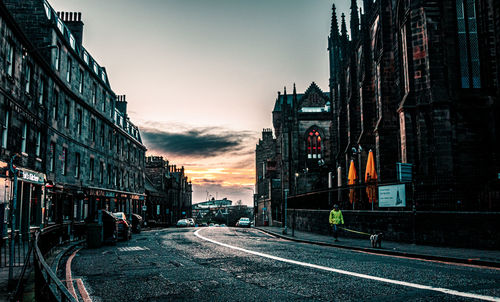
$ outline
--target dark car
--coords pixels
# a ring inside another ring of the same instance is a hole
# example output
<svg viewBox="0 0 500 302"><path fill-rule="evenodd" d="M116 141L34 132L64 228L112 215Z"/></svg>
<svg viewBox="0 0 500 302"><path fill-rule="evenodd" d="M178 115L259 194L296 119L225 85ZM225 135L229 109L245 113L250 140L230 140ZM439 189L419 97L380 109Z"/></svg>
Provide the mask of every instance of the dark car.
<svg viewBox="0 0 500 302"><path fill-rule="evenodd" d="M112 214L118 219L118 238L123 240L127 240L131 239L131 228L132 230L131 224L127 219L125 213L121 212L117 212Z"/></svg>
<svg viewBox="0 0 500 302"><path fill-rule="evenodd" d="M132 232L136 233L140 233L142 228L143 219L140 215L134 214L132 214Z"/></svg>
<svg viewBox="0 0 500 302"><path fill-rule="evenodd" d="M103 210L102 209L102 213L103 235L103 242L106 243L116 244L118 237L118 219L110 212Z"/></svg>

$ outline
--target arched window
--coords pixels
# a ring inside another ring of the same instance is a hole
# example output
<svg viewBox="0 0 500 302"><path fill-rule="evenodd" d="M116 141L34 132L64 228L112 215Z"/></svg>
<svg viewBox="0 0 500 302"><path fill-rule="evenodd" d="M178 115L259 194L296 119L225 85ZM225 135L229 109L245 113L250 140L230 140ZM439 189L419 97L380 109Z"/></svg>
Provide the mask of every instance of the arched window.
<svg viewBox="0 0 500 302"><path fill-rule="evenodd" d="M320 134L318 130L314 128L312 128L307 134L307 155L308 159L318 159L322 158L322 139Z"/></svg>

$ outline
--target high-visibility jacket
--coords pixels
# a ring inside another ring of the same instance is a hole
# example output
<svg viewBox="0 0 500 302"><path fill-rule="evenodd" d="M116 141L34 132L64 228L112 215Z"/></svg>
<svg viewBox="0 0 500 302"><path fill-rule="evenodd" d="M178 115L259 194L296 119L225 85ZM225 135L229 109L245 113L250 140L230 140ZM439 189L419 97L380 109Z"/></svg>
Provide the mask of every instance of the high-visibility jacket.
<svg viewBox="0 0 500 302"><path fill-rule="evenodd" d="M333 209L330 213L329 219L329 223L332 224L344 224L343 216L341 211Z"/></svg>

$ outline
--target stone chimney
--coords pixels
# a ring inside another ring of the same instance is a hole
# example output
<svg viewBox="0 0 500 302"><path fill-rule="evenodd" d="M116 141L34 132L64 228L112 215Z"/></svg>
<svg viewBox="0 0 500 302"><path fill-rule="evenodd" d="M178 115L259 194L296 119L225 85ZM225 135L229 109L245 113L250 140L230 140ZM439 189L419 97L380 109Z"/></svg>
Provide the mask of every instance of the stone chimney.
<svg viewBox="0 0 500 302"><path fill-rule="evenodd" d="M84 23L81 20L81 12L57 12L58 17L64 22L72 34L75 38L77 44L81 46L83 41L83 27Z"/></svg>
<svg viewBox="0 0 500 302"><path fill-rule="evenodd" d="M118 95L117 98L116 107L122 114L126 115L127 113L127 106L126 95Z"/></svg>

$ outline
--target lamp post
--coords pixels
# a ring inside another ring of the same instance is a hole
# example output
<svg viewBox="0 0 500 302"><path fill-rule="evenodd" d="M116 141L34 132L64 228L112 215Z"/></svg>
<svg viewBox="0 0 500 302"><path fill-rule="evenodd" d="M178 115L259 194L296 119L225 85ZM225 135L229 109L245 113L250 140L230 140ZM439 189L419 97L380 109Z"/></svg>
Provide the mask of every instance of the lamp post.
<svg viewBox="0 0 500 302"><path fill-rule="evenodd" d="M284 213L284 227L282 232L285 236L287 233L287 202L289 189L284 189L285 206Z"/></svg>
<svg viewBox="0 0 500 302"><path fill-rule="evenodd" d="M13 163L18 154L14 154L10 161L9 168L10 172L12 172L13 176L13 193L12 204L10 212L11 227L10 242L9 240L10 245L9 264L9 286L14 282L13 275L14 257L15 253L14 246L14 241L16 222L16 215L15 213L17 209L17 175L19 170L15 167Z"/></svg>
<svg viewBox="0 0 500 302"><path fill-rule="evenodd" d="M295 174L295 188L294 186L295 191L295 195L297 195L298 190L297 189L297 178L299 177L299 173L297 171Z"/></svg>

